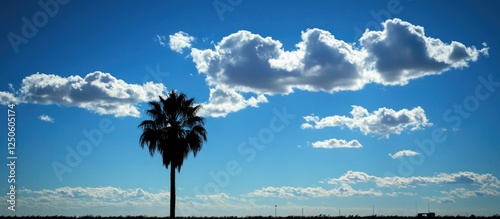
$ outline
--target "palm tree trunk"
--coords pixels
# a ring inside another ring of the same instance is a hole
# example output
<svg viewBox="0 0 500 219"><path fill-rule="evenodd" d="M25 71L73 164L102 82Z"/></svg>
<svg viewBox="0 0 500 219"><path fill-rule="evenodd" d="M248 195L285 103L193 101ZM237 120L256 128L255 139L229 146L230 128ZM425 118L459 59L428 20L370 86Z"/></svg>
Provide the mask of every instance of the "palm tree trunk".
<svg viewBox="0 0 500 219"><path fill-rule="evenodd" d="M170 198L170 217L171 219L175 219L175 204L176 198L175 179L175 170L174 165L171 165L170 170L171 168L170 177Z"/></svg>

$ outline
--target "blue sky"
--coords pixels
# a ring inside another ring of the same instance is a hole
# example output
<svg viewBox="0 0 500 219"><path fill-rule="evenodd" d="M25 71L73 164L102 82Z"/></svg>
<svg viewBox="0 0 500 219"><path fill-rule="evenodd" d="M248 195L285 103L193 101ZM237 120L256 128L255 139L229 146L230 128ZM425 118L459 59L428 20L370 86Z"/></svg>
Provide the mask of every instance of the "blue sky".
<svg viewBox="0 0 500 219"><path fill-rule="evenodd" d="M414 215L416 210L426 212L428 202L432 210L441 215L491 215L500 213L499 125L500 79L498 72L499 5L495 2L446 1L432 2L398 0L380 1L226 1L222 0L188 3L181 1L44 1L1 1L1 69L0 98L3 122L7 119L8 103L16 103L16 212L7 211L8 203L2 201L0 215L168 215L169 193L169 173L162 165L159 156L152 157L137 144L141 133L137 126L145 118L146 103L173 89L183 92L203 106L201 113L206 119L208 140L196 158L189 156L177 178L177 214L185 216L252 215L273 215L277 204L279 216L305 214L371 215L373 204L377 215ZM1 170L1 191L7 199L9 169L5 165ZM2 151L4 162L9 163L7 146ZM6 132L1 138L6 145Z"/></svg>

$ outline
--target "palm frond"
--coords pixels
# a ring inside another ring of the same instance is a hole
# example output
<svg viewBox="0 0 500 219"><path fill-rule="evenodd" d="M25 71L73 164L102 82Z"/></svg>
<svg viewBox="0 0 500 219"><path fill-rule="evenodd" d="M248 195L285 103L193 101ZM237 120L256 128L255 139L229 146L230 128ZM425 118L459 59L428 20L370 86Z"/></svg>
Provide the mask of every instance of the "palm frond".
<svg viewBox="0 0 500 219"><path fill-rule="evenodd" d="M203 142L207 141L207 135L204 126L205 122L204 118L196 115L202 105L194 105L194 98L188 99L184 93L179 93L175 90L168 93L166 98L159 96L159 101L153 101L149 102L150 109L145 112L152 119L143 121L137 126L143 130L139 140L141 148L147 147L151 157L157 152L162 156L163 165L167 168L177 168L179 172L185 160L192 151L194 157L202 149Z"/></svg>

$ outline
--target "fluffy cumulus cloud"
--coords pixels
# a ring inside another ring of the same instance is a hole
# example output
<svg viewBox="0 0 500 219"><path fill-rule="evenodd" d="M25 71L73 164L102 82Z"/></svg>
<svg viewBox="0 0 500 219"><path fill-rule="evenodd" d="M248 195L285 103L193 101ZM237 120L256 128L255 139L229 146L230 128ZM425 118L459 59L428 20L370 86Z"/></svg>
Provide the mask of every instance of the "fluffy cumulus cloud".
<svg viewBox="0 0 500 219"><path fill-rule="evenodd" d="M361 89L364 83L363 71L359 68L363 55L361 51L357 51L349 44L337 39L330 32L314 28L302 32L302 41L296 45L297 50L291 51L284 51L281 42L270 37L265 37L246 31L239 31L223 38L213 49L200 50L193 47L191 54L196 67L200 73L206 74L208 83L212 85L222 84L242 92L251 92L261 94L287 94L293 92L294 88L313 91L325 91L330 92L342 90L356 90Z"/></svg>
<svg viewBox="0 0 500 219"><path fill-rule="evenodd" d="M366 62L375 75L375 82L387 85L405 85L410 80L422 77L428 75L439 74L452 68L458 68L467 67L469 61L476 61L480 53L488 55L488 49L484 43L485 47L479 50L474 47L467 47L461 43L454 41L449 44L444 43L439 39L429 37L425 35L424 27L419 26L397 19L393 19L382 22L383 30L379 31L368 31L364 33L360 40L361 47L367 54Z"/></svg>
<svg viewBox="0 0 500 219"><path fill-rule="evenodd" d="M0 91L0 104L4 105L9 104L15 104L19 102L18 98L15 97L14 94L13 94L9 92Z"/></svg>
<svg viewBox="0 0 500 219"><path fill-rule="evenodd" d="M483 48L479 49L473 46L468 46L456 41L449 43L428 36L424 33L424 28L398 19L391 19L382 23L383 29L379 31L366 31L359 40L359 46L338 39L329 31L316 28L308 29L301 32L301 39L295 46L294 50L285 50L282 43L277 39L243 30L238 31L222 38L212 49L191 48L190 55L199 73L205 75L207 83L210 87L216 87L228 89L224 92L247 93L258 95L289 94L296 90L335 92L349 90L353 91L362 89L366 84L375 83L386 85L405 85L411 80L430 75L440 74L453 68L463 68L468 66L470 62L475 61L482 55L488 55L488 46L483 42ZM190 48L192 38L186 33L175 33L182 39L174 51L181 52L183 48ZM218 112L213 112L218 115L225 115Z"/></svg>
<svg viewBox="0 0 500 219"><path fill-rule="evenodd" d="M401 157L410 156L415 156L420 154L416 152L411 150L402 150L400 151L399 151L393 154L389 154L390 157L394 159L397 159Z"/></svg>
<svg viewBox="0 0 500 219"><path fill-rule="evenodd" d="M201 103L202 107L200 111L200 116L223 117L232 112L236 112L249 106L253 107L257 107L259 103L263 103L267 102L267 98L263 95L260 95L253 97L246 98L241 94L237 92L233 89L225 89L219 86L210 89L210 95L208 101L204 103Z"/></svg>
<svg viewBox="0 0 500 219"><path fill-rule="evenodd" d="M313 148L324 148L328 149L339 148L361 148L362 146L360 142L356 140L346 141L348 140L341 139L337 139L334 138L330 139L321 141L313 142L312 145Z"/></svg>
<svg viewBox="0 0 500 219"><path fill-rule="evenodd" d="M169 45L170 49L178 53L183 53L183 50L187 48L187 49L191 48L191 44L194 40L194 37L190 36L187 33L180 31L172 35L169 35Z"/></svg>
<svg viewBox="0 0 500 219"><path fill-rule="evenodd" d="M44 115L40 115L38 118L42 121L52 123L54 123L54 119L48 115L42 114Z"/></svg>
<svg viewBox="0 0 500 219"><path fill-rule="evenodd" d="M46 105L51 104L55 104L65 106L73 106L83 108L99 114L107 114L117 116L129 116L138 117L140 113L137 107L137 104L157 99L159 95L162 95L166 89L163 84L150 82L141 85L137 84L129 84L122 80L116 78L110 74L98 71L87 74L85 77L75 76L63 77L56 75L39 73L28 76L23 79L21 87L14 98L13 93L1 92L0 97L9 97L3 98L1 104L8 104L12 101L20 103L29 103Z"/></svg>
<svg viewBox="0 0 500 219"><path fill-rule="evenodd" d="M428 120L423 109L420 107L416 107L410 110L404 109L397 111L387 108L380 108L370 113L368 110L360 106L352 105L351 117L337 115L320 118L314 115L311 115L303 117L306 122L300 126L303 129L311 128L318 129L329 127L345 126L352 130L358 129L365 135L371 134L380 135L388 138L390 134L399 134L404 130L414 131L433 125Z"/></svg>

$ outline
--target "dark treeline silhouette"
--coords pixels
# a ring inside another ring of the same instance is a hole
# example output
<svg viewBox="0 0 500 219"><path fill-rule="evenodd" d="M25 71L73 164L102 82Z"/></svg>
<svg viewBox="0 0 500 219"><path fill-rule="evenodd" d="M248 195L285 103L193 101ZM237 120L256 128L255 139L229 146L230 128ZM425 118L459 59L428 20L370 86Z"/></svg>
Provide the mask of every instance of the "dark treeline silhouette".
<svg viewBox="0 0 500 219"><path fill-rule="evenodd" d="M402 219L419 218L415 216L360 216L358 215L340 216L318 215L316 216L286 216L282 217L266 216L252 216L238 217L234 216L212 217L196 217L192 216L186 217L175 217L181 219L271 219L275 218L286 219L324 219L328 218L349 219L355 218L372 219ZM17 219L43 219L47 218L64 219L95 219L99 218L108 219L140 219L169 218L167 217L160 217L138 216L101 216L87 215L85 216L0 216L0 219L14 218ZM500 214L496 214L491 216L479 216L471 215L467 217L459 215L455 216L437 216L434 218L445 219L461 219L472 218L495 219L500 219Z"/></svg>

